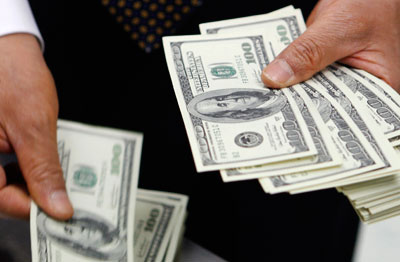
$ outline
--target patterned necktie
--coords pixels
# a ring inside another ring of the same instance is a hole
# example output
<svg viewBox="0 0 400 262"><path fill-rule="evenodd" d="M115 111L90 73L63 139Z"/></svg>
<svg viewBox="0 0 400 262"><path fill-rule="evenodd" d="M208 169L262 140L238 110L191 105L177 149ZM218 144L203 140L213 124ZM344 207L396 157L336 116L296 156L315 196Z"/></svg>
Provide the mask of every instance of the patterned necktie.
<svg viewBox="0 0 400 262"><path fill-rule="evenodd" d="M149 53L150 52L160 47L162 36L173 34L181 22L197 7L201 5L201 0L102 0L102 4L107 7L110 13L115 16L118 23L122 24L124 30L130 34L131 38L137 42L139 47Z"/></svg>

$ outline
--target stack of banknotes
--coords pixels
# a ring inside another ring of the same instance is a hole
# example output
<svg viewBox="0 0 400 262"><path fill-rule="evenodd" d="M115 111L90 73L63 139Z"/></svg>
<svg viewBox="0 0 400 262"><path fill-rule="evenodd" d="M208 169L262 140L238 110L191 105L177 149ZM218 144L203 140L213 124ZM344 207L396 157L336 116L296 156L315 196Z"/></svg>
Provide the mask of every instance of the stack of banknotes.
<svg viewBox="0 0 400 262"><path fill-rule="evenodd" d="M106 128L89 126L60 120L58 124L58 147L60 160L64 175L68 194L75 210L73 218L67 221L57 221L48 216L33 203L31 210L31 238L32 262L57 262L61 261L76 262L93 262L97 261L120 262L151 262L173 261L179 248L183 236L188 196L179 194L146 190L137 188L142 140L142 134Z"/></svg>
<svg viewBox="0 0 400 262"><path fill-rule="evenodd" d="M270 63L276 56L305 31L306 27L301 11L290 6L268 14L200 24L201 35L163 37L164 50L174 89L183 118L198 172L219 170L224 182L258 179L265 192L273 194L283 192L298 193L336 187L350 199L362 221L373 222L400 214L400 185L399 180L400 162L397 147L400 143L400 95L383 81L364 71L337 64L332 64L309 80L294 86L282 89L270 89L265 87L261 79L262 69Z"/></svg>

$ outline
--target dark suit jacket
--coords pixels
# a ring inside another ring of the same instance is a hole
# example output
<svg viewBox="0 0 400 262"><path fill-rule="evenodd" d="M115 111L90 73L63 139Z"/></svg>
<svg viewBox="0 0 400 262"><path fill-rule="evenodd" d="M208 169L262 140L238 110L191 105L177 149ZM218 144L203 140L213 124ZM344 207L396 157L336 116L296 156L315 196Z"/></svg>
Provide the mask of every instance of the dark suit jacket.
<svg viewBox="0 0 400 262"><path fill-rule="evenodd" d="M196 242L230 261L338 261L350 261L358 220L347 199L333 189L291 196L286 194L268 195L264 193L257 181L251 181L223 184L217 171L197 175L183 124L166 65L162 49L150 54L143 53L101 5L99 1L70 1L30 0L46 43L45 56L56 81L60 103L60 118L87 123L144 132L144 142L139 183L140 187L183 193L190 196L186 236ZM214 0L206 1L178 30L175 34L199 34L198 24L204 22L265 13L292 4L302 9L306 18L316 1L292 1L288 0L272 1L248 0L244 1Z"/></svg>

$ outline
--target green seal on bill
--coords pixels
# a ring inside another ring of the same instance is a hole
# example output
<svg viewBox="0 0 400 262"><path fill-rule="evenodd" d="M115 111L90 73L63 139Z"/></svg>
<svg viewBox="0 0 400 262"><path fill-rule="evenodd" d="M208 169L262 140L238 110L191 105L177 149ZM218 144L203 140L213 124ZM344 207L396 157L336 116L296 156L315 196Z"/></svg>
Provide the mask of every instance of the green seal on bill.
<svg viewBox="0 0 400 262"><path fill-rule="evenodd" d="M97 176L93 168L86 166L80 166L74 173L73 178L74 184L77 186L85 188L91 188L95 186L97 182L98 181Z"/></svg>
<svg viewBox="0 0 400 262"><path fill-rule="evenodd" d="M221 78L229 78L235 76L237 72L235 68L233 66L225 65L219 65L211 68L211 74L216 77Z"/></svg>

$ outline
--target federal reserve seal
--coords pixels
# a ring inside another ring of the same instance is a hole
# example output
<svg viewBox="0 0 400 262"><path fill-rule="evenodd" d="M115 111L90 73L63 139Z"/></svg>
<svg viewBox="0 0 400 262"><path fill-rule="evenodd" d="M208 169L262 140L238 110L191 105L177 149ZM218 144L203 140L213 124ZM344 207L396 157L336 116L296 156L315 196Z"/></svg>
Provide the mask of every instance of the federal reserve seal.
<svg viewBox="0 0 400 262"><path fill-rule="evenodd" d="M238 146L246 148L250 148L255 147L259 145L263 142L263 138L261 134L254 132L244 132L242 133L241 133L235 137L235 142Z"/></svg>

